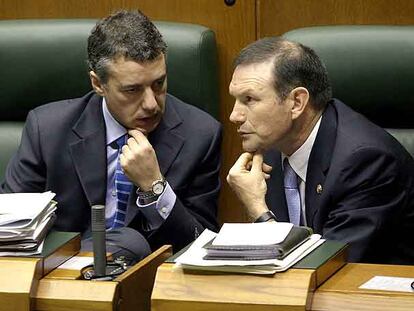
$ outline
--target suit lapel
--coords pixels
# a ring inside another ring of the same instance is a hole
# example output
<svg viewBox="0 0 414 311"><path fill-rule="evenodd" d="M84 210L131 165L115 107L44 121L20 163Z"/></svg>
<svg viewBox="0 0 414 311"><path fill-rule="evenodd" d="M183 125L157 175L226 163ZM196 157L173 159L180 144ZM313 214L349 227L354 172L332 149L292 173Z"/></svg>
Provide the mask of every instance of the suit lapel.
<svg viewBox="0 0 414 311"><path fill-rule="evenodd" d="M264 157L264 162L273 167L271 177L267 182L268 189L266 195L266 201L268 205L269 209L271 209L275 215L278 221L289 221L287 205L284 190L283 179L283 175L281 161L281 156L280 152L273 150L269 150Z"/></svg>
<svg viewBox="0 0 414 311"><path fill-rule="evenodd" d="M166 176L169 168L177 156L183 145L184 141L185 133L183 133L179 125L183 122L174 108L170 98L168 96L167 98L165 113L159 125L149 136L149 140L155 150L160 167L161 173Z"/></svg>
<svg viewBox="0 0 414 311"><path fill-rule="evenodd" d="M315 214L319 209L320 204L327 172L329 168L333 151L335 145L337 129L337 117L335 109L330 101L322 117L321 124L316 137L309 159L307 172L305 193L306 215L308 226L312 227Z"/></svg>
<svg viewBox="0 0 414 311"><path fill-rule="evenodd" d="M105 204L106 190L106 172L107 174L105 127L102 111L101 98L95 94L88 102L84 111L75 125L72 130L78 138L70 144L70 150L74 165L85 194L90 205L99 204Z"/></svg>

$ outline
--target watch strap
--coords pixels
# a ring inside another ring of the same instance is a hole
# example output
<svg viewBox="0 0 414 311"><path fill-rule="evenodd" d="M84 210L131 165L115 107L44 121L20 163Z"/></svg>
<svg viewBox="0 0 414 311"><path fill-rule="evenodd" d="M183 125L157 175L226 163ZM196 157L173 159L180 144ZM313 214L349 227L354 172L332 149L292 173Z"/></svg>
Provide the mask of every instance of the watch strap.
<svg viewBox="0 0 414 311"><path fill-rule="evenodd" d="M270 210L268 210L257 218L254 222L257 223L266 222L272 219L276 221L276 217L272 211Z"/></svg>

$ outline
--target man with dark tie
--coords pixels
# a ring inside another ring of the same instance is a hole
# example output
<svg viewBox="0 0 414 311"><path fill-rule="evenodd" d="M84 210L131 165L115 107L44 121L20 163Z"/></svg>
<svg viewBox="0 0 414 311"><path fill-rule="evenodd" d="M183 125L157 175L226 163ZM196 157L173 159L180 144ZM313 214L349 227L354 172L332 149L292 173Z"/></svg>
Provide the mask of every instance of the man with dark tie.
<svg viewBox="0 0 414 311"><path fill-rule="evenodd" d="M175 252L189 243L206 228L217 230L216 213L220 183L219 178L221 127L217 121L206 113L187 104L167 93L166 43L152 22L140 12L120 11L97 22L88 39L88 60L90 80L94 91L81 98L66 100L45 105L35 109L28 114L19 149L8 165L4 182L1 187L3 192L42 192L48 190L55 192L58 205L55 229L63 231L77 231L83 233L82 248L91 249L90 233L91 205L104 204L106 208L107 247L111 251L137 260L163 244L172 244Z"/></svg>
<svg viewBox="0 0 414 311"><path fill-rule="evenodd" d="M227 180L253 221L288 221L298 225L308 226L325 238L350 243L348 260L356 262L370 262L404 264L414 264L414 240L412 236L414 229L414 161L407 151L389 134L338 100L332 99L331 89L325 67L313 50L305 46L279 38L264 38L253 43L243 49L235 61L235 68L229 89L236 102L229 120L237 125L237 130L241 138L244 152L229 171Z"/></svg>

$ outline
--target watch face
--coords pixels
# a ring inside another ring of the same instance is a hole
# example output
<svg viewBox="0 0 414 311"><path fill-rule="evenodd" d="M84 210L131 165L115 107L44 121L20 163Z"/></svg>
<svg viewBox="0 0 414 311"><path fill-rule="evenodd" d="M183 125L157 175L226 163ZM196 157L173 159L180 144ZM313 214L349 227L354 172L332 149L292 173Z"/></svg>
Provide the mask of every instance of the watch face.
<svg viewBox="0 0 414 311"><path fill-rule="evenodd" d="M163 193L164 189L164 187L165 187L163 182L161 181L156 182L153 186L152 189L152 190L154 194L159 195Z"/></svg>

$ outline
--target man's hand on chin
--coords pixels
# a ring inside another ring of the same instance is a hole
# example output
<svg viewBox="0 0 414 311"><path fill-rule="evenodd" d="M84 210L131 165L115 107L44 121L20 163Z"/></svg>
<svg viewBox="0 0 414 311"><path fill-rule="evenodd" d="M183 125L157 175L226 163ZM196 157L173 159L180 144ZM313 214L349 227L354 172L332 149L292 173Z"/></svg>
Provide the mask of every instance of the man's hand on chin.
<svg viewBox="0 0 414 311"><path fill-rule="evenodd" d="M127 144L123 146L120 161L122 167L125 173L130 180L144 191L150 190L153 182L156 180L161 179L162 176L160 170L155 151L145 135L141 131L135 130L129 130L128 133L130 137L127 142Z"/></svg>
<svg viewBox="0 0 414 311"><path fill-rule="evenodd" d="M265 196L267 189L266 181L265 180L269 178L272 167L263 162L263 155L260 153L254 153L244 152L238 159L230 170L227 177L227 181L232 189L236 194L239 199L246 208L249 215L254 221L256 219L261 215L268 210L265 200Z"/></svg>

